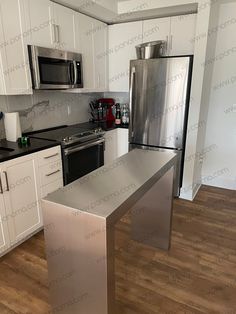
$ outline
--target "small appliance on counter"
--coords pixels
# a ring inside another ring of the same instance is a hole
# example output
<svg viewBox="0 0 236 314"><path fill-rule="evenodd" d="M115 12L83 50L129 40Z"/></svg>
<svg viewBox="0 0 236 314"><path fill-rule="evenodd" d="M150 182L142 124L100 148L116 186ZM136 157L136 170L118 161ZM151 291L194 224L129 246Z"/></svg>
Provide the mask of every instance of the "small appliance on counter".
<svg viewBox="0 0 236 314"><path fill-rule="evenodd" d="M4 117L4 121L6 138L7 141L16 142L17 142L19 137L20 139L22 135L20 122L19 113L20 112L14 112L10 113L5 113Z"/></svg>
<svg viewBox="0 0 236 314"><path fill-rule="evenodd" d="M118 125L128 126L129 124L129 106L128 104L120 105L120 103L115 103L115 100L111 98L101 98L94 102L94 101L90 103L90 108L91 120L94 122L102 123L106 123L107 127L111 127L115 125L120 126Z"/></svg>
<svg viewBox="0 0 236 314"><path fill-rule="evenodd" d="M115 121L115 114L114 116L115 110L115 100L111 98L101 98L94 102L91 102L90 105L90 113L92 117L92 121L95 122L101 122L114 123Z"/></svg>

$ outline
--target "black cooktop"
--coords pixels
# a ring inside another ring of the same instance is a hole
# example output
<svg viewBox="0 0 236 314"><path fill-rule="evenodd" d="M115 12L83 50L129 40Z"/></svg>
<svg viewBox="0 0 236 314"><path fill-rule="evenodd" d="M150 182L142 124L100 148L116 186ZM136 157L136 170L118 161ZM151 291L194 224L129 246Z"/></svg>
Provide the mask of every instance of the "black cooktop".
<svg viewBox="0 0 236 314"><path fill-rule="evenodd" d="M89 130L88 128L84 128L74 125L76 126L63 126L56 128L51 129L44 131L43 130L36 133L29 134L29 137L33 138L46 139L52 141L63 141L66 137L85 132Z"/></svg>

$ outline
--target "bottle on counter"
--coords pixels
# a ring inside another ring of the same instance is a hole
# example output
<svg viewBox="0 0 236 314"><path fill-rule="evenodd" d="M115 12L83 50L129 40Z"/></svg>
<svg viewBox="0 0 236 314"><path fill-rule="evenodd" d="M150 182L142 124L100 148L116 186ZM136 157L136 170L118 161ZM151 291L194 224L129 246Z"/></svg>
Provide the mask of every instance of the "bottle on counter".
<svg viewBox="0 0 236 314"><path fill-rule="evenodd" d="M122 114L122 124L126 126L127 125L129 124L129 111L128 106L126 103L123 107Z"/></svg>
<svg viewBox="0 0 236 314"><path fill-rule="evenodd" d="M98 121L102 121L103 119L103 111L102 104L103 103L99 102L97 112L97 119Z"/></svg>
<svg viewBox="0 0 236 314"><path fill-rule="evenodd" d="M121 125L121 110L120 105L118 102L116 105L116 115L115 124L117 125Z"/></svg>

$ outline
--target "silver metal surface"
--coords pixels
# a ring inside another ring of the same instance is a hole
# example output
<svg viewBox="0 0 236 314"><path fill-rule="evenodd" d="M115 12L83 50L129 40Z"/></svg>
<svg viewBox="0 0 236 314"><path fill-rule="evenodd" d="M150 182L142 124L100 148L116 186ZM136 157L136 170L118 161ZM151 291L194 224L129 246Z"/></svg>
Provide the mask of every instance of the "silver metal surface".
<svg viewBox="0 0 236 314"><path fill-rule="evenodd" d="M9 183L8 179L8 175L6 171L3 171L4 175L5 175L6 185L6 191L10 191Z"/></svg>
<svg viewBox="0 0 236 314"><path fill-rule="evenodd" d="M166 45L165 41L153 41L151 42L143 43L137 46L136 47L137 59L149 59L158 58L164 55Z"/></svg>
<svg viewBox="0 0 236 314"><path fill-rule="evenodd" d="M71 148L65 149L64 152L66 156L82 150L84 150L90 147L96 146L97 145L102 144L106 141L105 140L103 137L102 139L94 141L89 142L83 145L74 146Z"/></svg>
<svg viewBox="0 0 236 314"><path fill-rule="evenodd" d="M75 86L78 78L78 73L77 68L76 61L73 61L74 69L74 81L73 83Z"/></svg>
<svg viewBox="0 0 236 314"><path fill-rule="evenodd" d="M160 248L165 250L169 250L171 243L171 230L172 220L173 198L173 181L174 167L172 167L158 182L154 184L152 188L136 203L132 209L132 214L131 219L132 223L131 227L132 239L134 240L153 247Z"/></svg>
<svg viewBox="0 0 236 314"><path fill-rule="evenodd" d="M98 129L93 130L79 133L74 135L65 137L62 142L63 146L70 146L73 144L83 143L88 142L92 140L97 140L101 138L105 135L105 133L102 129L98 128Z"/></svg>
<svg viewBox="0 0 236 314"><path fill-rule="evenodd" d="M189 75L190 57L175 57L173 58L164 58L148 60L139 60L131 61L131 69L135 68L135 77L133 87L133 109L133 119L132 124L134 135L130 140L131 143L143 145L182 149L184 145L184 130L186 115L186 111L187 91L189 79Z"/></svg>
<svg viewBox="0 0 236 314"><path fill-rule="evenodd" d="M71 52L54 49L30 45L28 46L30 59L33 85L35 89L63 89L82 88L84 84L75 84L75 82L71 82L71 84L55 85L57 84L42 84L40 80L40 71L38 62L38 58L41 57L65 60L65 61L80 62L81 66L81 79L83 83L82 68L82 55L78 53ZM59 34L58 25L55 25L54 31L54 35L56 38L56 42L58 42ZM76 72L75 77L78 77L77 69L76 67L76 63L72 63L74 64L74 72Z"/></svg>
<svg viewBox="0 0 236 314"><path fill-rule="evenodd" d="M136 67L132 67L131 70L130 87L130 109L129 107L130 113L130 118L131 116L129 128L130 132L130 137L133 138L133 96L134 84L135 68Z"/></svg>
<svg viewBox="0 0 236 314"><path fill-rule="evenodd" d="M131 120L129 131L129 136L130 148L135 147L143 148L148 147L153 150L162 148L172 150L178 153L178 160L175 174L174 195L179 196L181 185L182 187L183 168L187 123L189 94L191 78L192 56L185 56L183 57L167 57L149 60L137 60L131 61L130 86ZM136 73L132 81L133 72Z"/></svg>
<svg viewBox="0 0 236 314"><path fill-rule="evenodd" d="M75 314L79 313L88 314L119 314L115 307L115 285L114 266L115 244L115 223L133 207L135 216L132 220L134 231L133 236L144 243L148 243L147 239L140 238L138 230L140 227L142 236L148 226L147 221L152 220L151 228L153 229L153 234L149 243L157 247L168 248L170 243L170 235L172 208L173 169L176 159L175 155L171 153L139 150L134 150L118 159L111 164L103 167L48 196L42 203L43 210L44 224L51 227L45 228L45 236L49 276L50 300L52 307L52 312L59 312L63 314ZM147 197L150 197L144 223L137 217L137 206L141 206ZM155 209L154 200L159 204ZM160 229L155 228L155 220ZM156 183L161 180L159 185Z"/></svg>
<svg viewBox="0 0 236 314"><path fill-rule="evenodd" d="M3 194L3 188L1 176L1 172L0 174L0 194Z"/></svg>
<svg viewBox="0 0 236 314"><path fill-rule="evenodd" d="M49 177L62 171L60 170L56 170L58 171L55 171L49 174L46 174L47 177Z"/></svg>
<svg viewBox="0 0 236 314"><path fill-rule="evenodd" d="M173 193L175 197L179 197L180 193L180 188L179 179L181 176L182 163L183 161L184 155L182 150L171 149L167 149L155 147L130 144L129 150L137 149L150 150L162 152L170 152L176 155L176 161L174 177L174 182Z"/></svg>
<svg viewBox="0 0 236 314"><path fill-rule="evenodd" d="M44 159L49 159L55 157L59 155L59 153L55 153L55 154L49 156L45 156Z"/></svg>

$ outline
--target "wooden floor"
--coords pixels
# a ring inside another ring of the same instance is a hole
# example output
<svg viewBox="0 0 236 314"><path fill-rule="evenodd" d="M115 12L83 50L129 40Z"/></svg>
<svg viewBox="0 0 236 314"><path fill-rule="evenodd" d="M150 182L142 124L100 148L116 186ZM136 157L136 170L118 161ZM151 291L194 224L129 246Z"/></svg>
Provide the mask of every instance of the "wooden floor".
<svg viewBox="0 0 236 314"><path fill-rule="evenodd" d="M129 217L127 216L117 225L117 232L116 285L117 305L120 314L151 314L158 313L174 314L207 313L236 314L236 191L231 191L203 186L193 203L181 200L176 200L174 206L173 237L171 250L167 253L133 242L129 237ZM50 313L48 297L47 268L44 251L44 240L42 232L20 246L0 260L0 314L8 313L41 314Z"/></svg>

